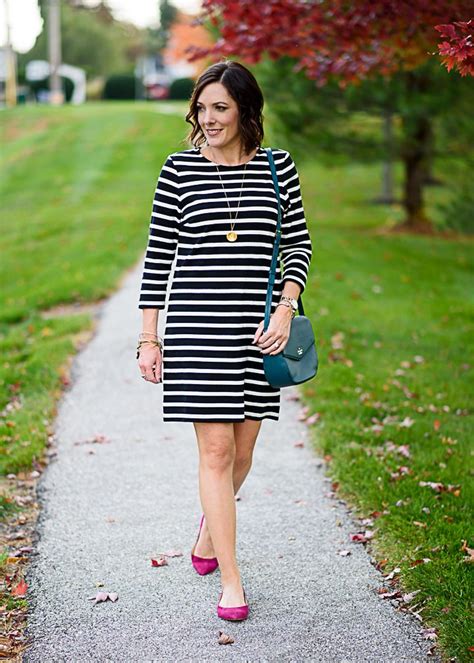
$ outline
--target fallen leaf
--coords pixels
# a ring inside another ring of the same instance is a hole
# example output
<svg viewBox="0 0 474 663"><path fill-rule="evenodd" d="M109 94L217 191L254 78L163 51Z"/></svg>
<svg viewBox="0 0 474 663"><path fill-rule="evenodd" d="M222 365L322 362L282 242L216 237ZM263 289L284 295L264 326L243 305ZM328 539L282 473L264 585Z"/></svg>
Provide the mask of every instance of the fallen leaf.
<svg viewBox="0 0 474 663"><path fill-rule="evenodd" d="M414 525L422 528L426 528L427 526L427 524L419 521L413 521L413 523Z"/></svg>
<svg viewBox="0 0 474 663"><path fill-rule="evenodd" d="M153 567L159 567L163 566L168 565L168 562L165 557L159 557L157 558L151 558L151 562Z"/></svg>
<svg viewBox="0 0 474 663"><path fill-rule="evenodd" d="M440 482L433 482L419 481L419 486L422 487L428 487L432 488L435 492L440 492L444 489L444 485Z"/></svg>
<svg viewBox="0 0 474 663"><path fill-rule="evenodd" d="M399 423L399 427L404 427L408 428L412 426L415 422L414 420L407 416Z"/></svg>
<svg viewBox="0 0 474 663"><path fill-rule="evenodd" d="M381 598L386 599L398 598L401 597L401 593L398 589L391 592L385 592L380 594Z"/></svg>
<svg viewBox="0 0 474 663"><path fill-rule="evenodd" d="M7 557L6 562L8 564L16 564L27 561L28 559L27 557L15 556L9 556L11 557Z"/></svg>
<svg viewBox="0 0 474 663"><path fill-rule="evenodd" d="M409 467L405 466L401 466L394 472L390 472L390 477L395 480L399 479L403 476L410 474L411 474L411 471Z"/></svg>
<svg viewBox="0 0 474 663"><path fill-rule="evenodd" d="M178 550L172 550L162 553L163 556L168 557L176 557L183 556L183 552Z"/></svg>
<svg viewBox="0 0 474 663"><path fill-rule="evenodd" d="M441 424L440 420L436 420L438 419L434 420L433 426L436 431L440 429Z"/></svg>
<svg viewBox="0 0 474 663"><path fill-rule="evenodd" d="M309 413L309 406L304 406L300 411L298 416L298 420L301 421L303 421L308 417Z"/></svg>
<svg viewBox="0 0 474 663"><path fill-rule="evenodd" d="M94 600L94 605L100 602L104 602L107 601L108 597L108 593L103 591L98 591L95 596L89 597L89 600Z"/></svg>
<svg viewBox="0 0 474 663"><path fill-rule="evenodd" d="M406 594L404 594L402 595L402 599L404 603L408 603L412 601L413 599L421 590L415 590L411 592Z"/></svg>
<svg viewBox="0 0 474 663"><path fill-rule="evenodd" d="M26 594L28 587L27 583L22 578L13 590L12 588L11 594L15 596L24 597Z"/></svg>
<svg viewBox="0 0 474 663"><path fill-rule="evenodd" d="M230 644L234 643L234 641L233 637L229 635L222 631L219 631L218 643L221 644L225 645L226 644Z"/></svg>
<svg viewBox="0 0 474 663"><path fill-rule="evenodd" d="M431 562L431 559L429 558L423 558L421 559L417 559L413 561L410 565L410 568L413 568L421 564L425 564Z"/></svg>
<svg viewBox="0 0 474 663"><path fill-rule="evenodd" d="M343 557L347 556L351 554L351 551L349 550L340 550L342 551L338 551L338 555L343 556Z"/></svg>
<svg viewBox="0 0 474 663"><path fill-rule="evenodd" d="M461 551L467 553L467 556L462 559L463 562L468 563L473 563L474 561L474 549L468 547L467 545L467 541L463 540L461 548Z"/></svg>
<svg viewBox="0 0 474 663"><path fill-rule="evenodd" d="M385 578L386 580L390 580L394 578L394 576L399 574L401 572L401 568L400 567L396 567L393 571L386 575Z"/></svg>
<svg viewBox="0 0 474 663"><path fill-rule="evenodd" d="M388 558L383 558L385 559L380 560L375 564L376 568L380 571L382 571L389 561Z"/></svg>
<svg viewBox="0 0 474 663"><path fill-rule="evenodd" d="M340 331L334 334L331 338L331 344L332 348L336 350L339 349L343 349L344 347L344 336L345 336L344 332Z"/></svg>
<svg viewBox="0 0 474 663"><path fill-rule="evenodd" d="M400 445L396 448L396 452L403 456L407 458L409 458L411 454L410 455L409 446L407 445Z"/></svg>
<svg viewBox="0 0 474 663"><path fill-rule="evenodd" d="M446 485L440 482L420 481L419 482L418 486L423 487L429 487L433 490L438 493L445 492L453 493L456 497L460 495L461 488L461 484L448 484Z"/></svg>
<svg viewBox="0 0 474 663"><path fill-rule="evenodd" d="M315 413L307 418L304 422L307 425L311 425L316 423L320 419L320 415L319 413Z"/></svg>
<svg viewBox="0 0 474 663"><path fill-rule="evenodd" d="M352 534L351 532L350 537L350 538L352 542L357 543L364 543L366 542L373 537L374 533L374 532L370 530L366 530L365 532L361 533L362 532Z"/></svg>

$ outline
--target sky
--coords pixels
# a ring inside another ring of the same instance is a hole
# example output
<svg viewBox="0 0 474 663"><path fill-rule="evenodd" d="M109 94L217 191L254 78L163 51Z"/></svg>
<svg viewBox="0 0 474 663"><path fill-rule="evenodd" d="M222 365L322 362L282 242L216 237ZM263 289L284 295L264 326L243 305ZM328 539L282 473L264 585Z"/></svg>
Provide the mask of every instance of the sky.
<svg viewBox="0 0 474 663"><path fill-rule="evenodd" d="M0 47L6 43L6 25L5 4L8 9L10 20L10 34L12 43L15 50L21 52L27 52L34 44L36 37L41 31L42 26L38 9L38 4L36 0L0 0ZM130 21L141 27L157 23L159 0L108 0L108 4L117 18ZM194 13L200 9L200 0L173 0L173 4L182 10ZM94 0L85 0L85 4L99 4Z"/></svg>

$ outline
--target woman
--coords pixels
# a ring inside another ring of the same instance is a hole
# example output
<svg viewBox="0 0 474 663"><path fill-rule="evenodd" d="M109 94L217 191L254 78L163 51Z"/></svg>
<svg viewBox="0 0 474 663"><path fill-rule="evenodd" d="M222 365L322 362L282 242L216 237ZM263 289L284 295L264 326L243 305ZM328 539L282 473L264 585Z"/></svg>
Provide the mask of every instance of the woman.
<svg viewBox="0 0 474 663"><path fill-rule="evenodd" d="M263 355L281 353L288 340L291 320L297 307L298 296L305 288L312 250L302 204L298 174L289 152L273 148L280 189L282 212L281 256L284 267L284 278L278 266L273 293L272 314L267 331L263 333L265 300L277 219L278 204L267 156L261 145L263 137L263 95L252 73L239 63L226 60L210 66L196 82L186 119L193 127L186 139L193 147L169 155L162 168L155 192L139 302L144 317L137 355L142 378L153 383L163 382L163 421L193 422L199 451L199 491L203 511L198 536L190 557L194 567L202 576L220 567L222 588L216 613L223 619L240 620L247 618L249 610L236 559L236 515L235 496L251 468L253 451L263 418L279 419L280 390L271 387L264 377ZM158 314L165 308L166 290L175 254L177 261L171 284L163 342L157 335Z"/></svg>

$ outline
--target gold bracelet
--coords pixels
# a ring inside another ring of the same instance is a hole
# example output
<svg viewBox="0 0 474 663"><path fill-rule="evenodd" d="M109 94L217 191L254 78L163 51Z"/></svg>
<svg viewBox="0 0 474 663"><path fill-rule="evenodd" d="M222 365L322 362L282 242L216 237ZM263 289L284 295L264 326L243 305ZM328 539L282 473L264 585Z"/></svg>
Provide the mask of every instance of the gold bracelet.
<svg viewBox="0 0 474 663"><path fill-rule="evenodd" d="M157 340L140 340L137 346L136 359L139 359L141 346L145 344L151 344L158 347L162 352L163 346L163 342L159 339Z"/></svg>
<svg viewBox="0 0 474 663"><path fill-rule="evenodd" d="M282 300L284 301L280 301L277 305L277 307L281 305L282 305L292 310L292 317L296 316L295 315L295 312L292 307L290 302L286 300Z"/></svg>

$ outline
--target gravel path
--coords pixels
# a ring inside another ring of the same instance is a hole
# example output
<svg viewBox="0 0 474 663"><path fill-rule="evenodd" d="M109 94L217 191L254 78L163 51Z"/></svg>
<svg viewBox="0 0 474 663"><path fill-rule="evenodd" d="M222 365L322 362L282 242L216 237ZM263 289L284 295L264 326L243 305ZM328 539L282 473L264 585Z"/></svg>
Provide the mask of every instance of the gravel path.
<svg viewBox="0 0 474 663"><path fill-rule="evenodd" d="M42 511L38 526L37 553L27 575L32 609L27 632L34 640L23 661L281 661L394 661L426 661L430 643L423 640L419 623L375 595L382 581L362 545L347 543L354 528L344 506L328 496L329 487L322 462L310 449L305 426L296 421L299 406L284 388L280 422L265 420L256 447L253 467L238 500L238 558L251 612L247 622L229 623L216 617L220 572L202 577L195 574L188 556L196 535L200 514L197 469L197 450L192 423L161 423L160 414L161 387L145 383L139 376L134 355L141 314L136 306L141 263L124 278L121 289L101 307L96 335L74 361L72 386L61 400L55 427L58 454L39 481L39 495ZM183 550L183 556L169 559L168 567L152 568L150 558L169 549ZM95 594L100 581L105 591L118 592L119 600L95 605L87 598ZM234 644L220 646L217 641L220 629L234 637ZM109 442L75 444L103 434ZM336 551L349 548L352 555L341 557ZM293 446L298 439L306 442L304 448Z"/></svg>

